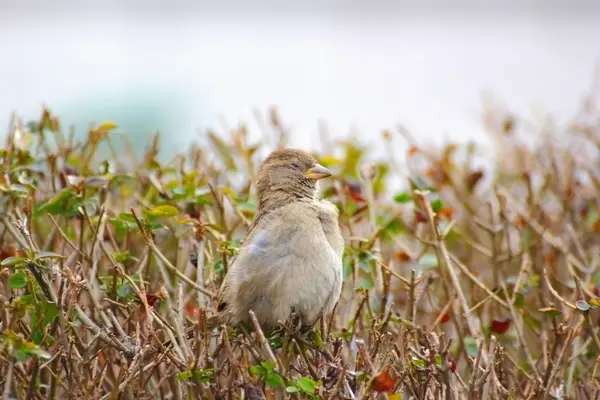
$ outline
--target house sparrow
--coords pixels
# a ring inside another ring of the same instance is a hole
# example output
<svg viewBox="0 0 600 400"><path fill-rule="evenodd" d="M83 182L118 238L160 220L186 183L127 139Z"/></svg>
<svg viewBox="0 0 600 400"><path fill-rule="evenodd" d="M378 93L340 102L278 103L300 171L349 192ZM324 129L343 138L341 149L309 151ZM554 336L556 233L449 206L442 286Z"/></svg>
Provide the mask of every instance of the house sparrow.
<svg viewBox="0 0 600 400"><path fill-rule="evenodd" d="M211 324L223 323L233 326L250 326L249 310L253 310L262 328L266 330L276 328L278 322L287 320L293 311L299 317L303 328L312 327L320 317L332 311L340 296L342 285L342 258L344 243L338 223L338 210L332 203L318 198L318 180L331 176L330 171L305 152L293 149L281 149L273 152L265 159L260 168L256 185L257 199L257 213L236 257L223 281L218 297L218 314Z"/></svg>

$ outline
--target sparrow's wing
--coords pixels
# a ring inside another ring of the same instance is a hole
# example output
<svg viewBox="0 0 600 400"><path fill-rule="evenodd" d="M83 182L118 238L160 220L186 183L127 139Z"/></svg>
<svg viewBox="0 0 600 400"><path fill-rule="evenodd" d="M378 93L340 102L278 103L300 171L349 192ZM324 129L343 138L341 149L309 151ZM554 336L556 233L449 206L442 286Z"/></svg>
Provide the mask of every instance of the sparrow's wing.
<svg viewBox="0 0 600 400"><path fill-rule="evenodd" d="M327 240L332 249L341 257L342 257L344 250L344 242L339 225L338 216L339 218L339 211L335 205L326 200L322 200L318 203L317 212L320 224Z"/></svg>
<svg viewBox="0 0 600 400"><path fill-rule="evenodd" d="M217 295L218 303L218 311L221 312L226 308L226 303L225 298L227 297L227 293L230 287L231 277L232 276L231 271L235 268L237 268L237 262L240 255L252 240L257 228L267 216L271 210L259 211L256 215L247 233L241 242L241 247L238 255L232 259L229 268L229 272L225 276Z"/></svg>

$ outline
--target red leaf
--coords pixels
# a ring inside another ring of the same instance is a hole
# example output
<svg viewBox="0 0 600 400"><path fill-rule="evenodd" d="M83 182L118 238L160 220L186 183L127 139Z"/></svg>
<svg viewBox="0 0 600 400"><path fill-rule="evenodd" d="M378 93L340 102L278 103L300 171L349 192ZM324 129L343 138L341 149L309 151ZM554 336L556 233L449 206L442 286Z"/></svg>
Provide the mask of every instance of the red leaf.
<svg viewBox="0 0 600 400"><path fill-rule="evenodd" d="M157 302L163 300L166 296L166 290L163 285L163 287L159 288L153 295L151 294L146 296L146 300L148 304L150 307L154 307Z"/></svg>
<svg viewBox="0 0 600 400"><path fill-rule="evenodd" d="M510 327L511 323L511 319L506 319L504 320L493 320L491 324L490 330L495 333L502 334L506 332L507 332Z"/></svg>
<svg viewBox="0 0 600 400"><path fill-rule="evenodd" d="M424 212L420 211L415 211L415 221L418 223L424 223L428 221L427 216Z"/></svg>
<svg viewBox="0 0 600 400"><path fill-rule="evenodd" d="M378 392L388 392L392 390L395 386L395 382L391 376L388 371L384 371L379 374L375 376L372 382L372 389Z"/></svg>
<svg viewBox="0 0 600 400"><path fill-rule="evenodd" d="M0 261L1 261L9 257L24 257L25 255L24 251L23 250L19 248L15 248L14 246L7 246L0 251Z"/></svg>
<svg viewBox="0 0 600 400"><path fill-rule="evenodd" d="M439 216L448 220L450 220L453 218L455 211L453 208L447 207L443 207L438 213Z"/></svg>
<svg viewBox="0 0 600 400"><path fill-rule="evenodd" d="M416 155L419 151L419 149L415 146L410 146L407 152L408 157L412 157Z"/></svg>
<svg viewBox="0 0 600 400"><path fill-rule="evenodd" d="M193 304L194 303L185 303L184 310L187 316L191 319L195 321L198 319L200 311L198 307Z"/></svg>
<svg viewBox="0 0 600 400"><path fill-rule="evenodd" d="M157 296L153 295L147 295L147 302L150 307L154 307L155 303L160 299Z"/></svg>
<svg viewBox="0 0 600 400"><path fill-rule="evenodd" d="M406 262L411 261L411 257L410 256L406 251L402 250L397 250L394 255L397 260L401 262Z"/></svg>
<svg viewBox="0 0 600 400"><path fill-rule="evenodd" d="M362 203L365 202L364 194L363 191L362 186L360 182L346 182L344 189L345 189L346 193L350 195L350 196L354 201L358 203Z"/></svg>
<svg viewBox="0 0 600 400"><path fill-rule="evenodd" d="M445 312L442 316L439 322L443 324L446 323L450 320L450 316L448 312Z"/></svg>
<svg viewBox="0 0 600 400"><path fill-rule="evenodd" d="M455 373L456 369L456 363L454 359L448 353L446 357L446 358L449 364L450 364L450 368L453 373Z"/></svg>

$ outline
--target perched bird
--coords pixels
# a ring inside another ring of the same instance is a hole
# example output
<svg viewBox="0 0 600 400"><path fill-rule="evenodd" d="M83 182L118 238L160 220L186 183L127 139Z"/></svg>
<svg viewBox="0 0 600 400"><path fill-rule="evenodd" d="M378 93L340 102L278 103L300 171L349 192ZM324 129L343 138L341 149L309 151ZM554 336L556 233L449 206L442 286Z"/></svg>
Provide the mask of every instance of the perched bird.
<svg viewBox="0 0 600 400"><path fill-rule="evenodd" d="M318 180L331 176L330 171L305 152L294 149L281 149L273 152L265 159L260 167L256 184L257 212L237 256L230 266L218 294L218 312L215 323L223 323L233 326L250 326L249 310L253 310L262 328L268 330L275 328L279 321L286 321L293 312L299 317L303 328L312 327L320 317L331 312L339 298L342 286L342 258L344 243L338 223L338 210L332 203L319 199Z"/></svg>

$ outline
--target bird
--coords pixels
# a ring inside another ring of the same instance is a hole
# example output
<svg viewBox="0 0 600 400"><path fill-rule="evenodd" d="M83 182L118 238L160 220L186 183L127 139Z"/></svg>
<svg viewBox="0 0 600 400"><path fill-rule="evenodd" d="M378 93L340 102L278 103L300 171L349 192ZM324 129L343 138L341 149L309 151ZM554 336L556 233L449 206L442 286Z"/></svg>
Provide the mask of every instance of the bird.
<svg viewBox="0 0 600 400"><path fill-rule="evenodd" d="M209 321L209 325L222 324L234 327L251 328L250 309L254 312L257 321L265 332L275 329L294 313L299 318L301 329L305 330L314 326L320 317L331 314L340 297L343 281L342 259L344 250L344 241L338 222L339 211L333 203L319 198L319 181L332 175L331 171L318 163L316 159L303 150L288 148L272 151L261 164L257 175L256 188L257 212L242 242L238 253L224 278L217 295L217 313Z"/></svg>

